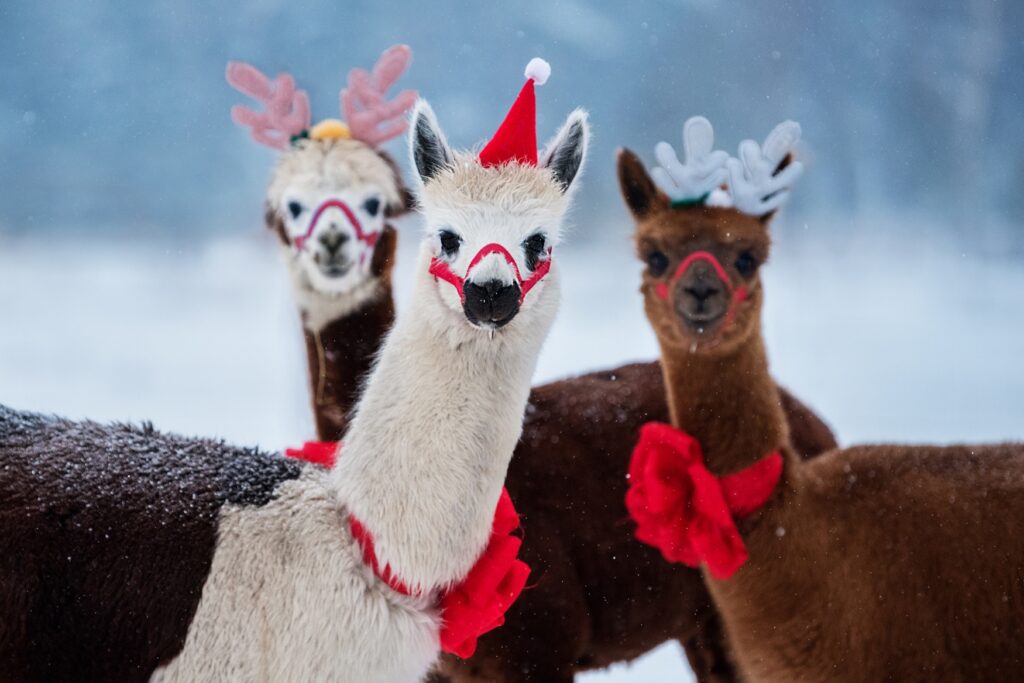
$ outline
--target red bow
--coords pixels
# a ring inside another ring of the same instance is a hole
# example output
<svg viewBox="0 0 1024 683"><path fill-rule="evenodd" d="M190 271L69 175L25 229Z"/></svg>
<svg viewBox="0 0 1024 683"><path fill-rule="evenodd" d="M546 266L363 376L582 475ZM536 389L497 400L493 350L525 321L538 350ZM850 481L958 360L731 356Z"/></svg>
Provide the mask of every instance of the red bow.
<svg viewBox="0 0 1024 683"><path fill-rule="evenodd" d="M465 658L472 656L476 649L478 637L502 625L505 614L523 591L530 570L527 564L517 559L522 540L513 534L519 527L520 521L508 492L503 487L496 509L489 542L482 554L464 579L440 597L440 605L443 623L440 633L440 642L443 651ZM399 593L410 594L406 586L393 576L388 566L380 569L373 547L372 536L358 520L350 516L350 530L362 547L364 561L372 567L375 574ZM286 455L330 468L334 463L340 445L333 442L306 442L301 449L286 449Z"/></svg>
<svg viewBox="0 0 1024 683"><path fill-rule="evenodd" d="M739 472L718 478L706 468L700 444L691 436L665 423L650 422L643 426L631 459L626 507L637 525L636 539L660 549L666 560L697 567L703 562L716 579L728 579L747 561L748 553L732 517L746 517L761 507L771 495L781 476L783 460L780 452L774 452Z"/></svg>
<svg viewBox="0 0 1024 683"><path fill-rule="evenodd" d="M288 457L309 462L330 469L335 464L339 443L333 442L308 441L304 443L300 449L286 449L285 453Z"/></svg>
<svg viewBox="0 0 1024 683"><path fill-rule="evenodd" d="M472 656L476 649L478 637L502 625L505 614L524 589L530 571L529 566L517 558L522 539L511 534L519 527L519 518L507 490L503 488L496 510L489 543L481 556L465 578L440 598L444 623L441 633L441 644L444 651L465 658Z"/></svg>

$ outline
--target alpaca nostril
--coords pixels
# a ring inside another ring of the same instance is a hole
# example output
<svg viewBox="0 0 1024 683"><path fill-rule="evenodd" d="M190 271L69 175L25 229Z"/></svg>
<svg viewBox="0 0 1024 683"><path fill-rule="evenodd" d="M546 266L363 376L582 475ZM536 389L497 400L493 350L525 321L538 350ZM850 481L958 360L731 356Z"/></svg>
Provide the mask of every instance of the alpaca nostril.
<svg viewBox="0 0 1024 683"><path fill-rule="evenodd" d="M683 288L685 293L697 299L698 303L703 304L706 300L719 293L720 289L706 285L698 285Z"/></svg>
<svg viewBox="0 0 1024 683"><path fill-rule="evenodd" d="M481 284L468 281L464 284L464 312L469 320L474 323L490 323L497 327L501 327L511 321L518 312L520 303L520 290L517 283L507 284L498 279L493 279Z"/></svg>
<svg viewBox="0 0 1024 683"><path fill-rule="evenodd" d="M694 266L679 282L674 304L677 313L688 326L704 328L724 318L728 307L728 297L724 296L726 290L721 281L714 275L708 276L704 270Z"/></svg>
<svg viewBox="0 0 1024 683"><path fill-rule="evenodd" d="M498 280L491 280L484 284L484 288L487 297L493 301L500 296L503 291L511 289L511 287L506 285Z"/></svg>
<svg viewBox="0 0 1024 683"><path fill-rule="evenodd" d="M327 251L329 255L333 255L348 241L349 236L342 232L330 230L326 232L317 239Z"/></svg>

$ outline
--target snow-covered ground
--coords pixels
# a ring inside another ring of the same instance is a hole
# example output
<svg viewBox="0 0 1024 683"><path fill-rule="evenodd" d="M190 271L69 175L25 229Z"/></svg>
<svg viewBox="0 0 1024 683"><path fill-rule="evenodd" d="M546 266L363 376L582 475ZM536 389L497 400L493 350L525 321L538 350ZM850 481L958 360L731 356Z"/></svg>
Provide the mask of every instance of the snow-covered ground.
<svg viewBox="0 0 1024 683"><path fill-rule="evenodd" d="M160 428L278 449L311 436L300 334L274 243L261 235L175 249L117 241L69 242L65 239L0 240L0 402L16 407L98 419L151 420ZM767 271L766 331L775 375L828 419L843 443L877 440L934 441L1024 439L1024 265L965 256L925 238L825 239L784 231ZM657 348L641 311L636 264L624 225L581 247L569 243L558 252L565 292L562 311L540 361L537 381L655 356ZM682 681L686 668L677 645L667 644L634 664L579 678L588 682ZM405 302L418 226L411 220L403 223L398 283L400 308Z"/></svg>

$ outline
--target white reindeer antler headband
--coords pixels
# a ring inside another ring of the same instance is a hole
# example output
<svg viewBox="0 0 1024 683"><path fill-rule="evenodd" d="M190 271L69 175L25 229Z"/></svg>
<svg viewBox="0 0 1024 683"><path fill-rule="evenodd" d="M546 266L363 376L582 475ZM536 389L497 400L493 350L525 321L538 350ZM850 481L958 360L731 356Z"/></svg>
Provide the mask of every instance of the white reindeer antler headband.
<svg viewBox="0 0 1024 683"><path fill-rule="evenodd" d="M349 72L347 87L340 92L341 109L348 122L335 119L326 119L311 127L309 100L306 91L296 89L294 79L290 74L282 73L272 80L253 66L240 62L228 62L226 77L230 85L264 105L264 111L257 111L241 105L232 108L232 118L238 125L250 128L255 141L281 151L302 138L327 139L356 139L374 148L403 133L407 126L405 115L416 101L417 92L405 89L389 102L386 98L387 91L405 71L411 60L411 49L405 45L396 45L384 51L371 72L356 67Z"/></svg>
<svg viewBox="0 0 1024 683"><path fill-rule="evenodd" d="M739 159L733 158L728 159L729 187L734 207L740 211L757 216L762 216L778 209L787 201L791 193L791 187L805 169L800 162L794 161L776 173L780 165L793 150L800 138L801 128L797 122L788 120L775 127L760 146L754 140L745 140L739 144Z"/></svg>
<svg viewBox="0 0 1024 683"><path fill-rule="evenodd" d="M714 134L710 121L702 116L695 116L686 121L683 127L684 163L680 162L672 145L663 141L655 146L655 155L661 165L652 169L652 178L672 200L674 206L681 206L705 203L712 192L725 183L728 173L725 165L729 157L725 151L713 150Z"/></svg>
<svg viewBox="0 0 1024 683"><path fill-rule="evenodd" d="M804 170L803 164L795 161L776 173L781 163L794 149L800 138L800 125L793 121L785 121L774 128L761 146L754 140L745 140L739 144L739 158L732 158L725 151L713 150L714 136L712 125L705 117L695 116L686 121L683 128L684 162L680 162L672 146L666 142L657 143L654 153L660 165L651 169L652 178L672 201L672 207L699 205L730 207L751 215L762 216L778 209L788 200L792 186Z"/></svg>

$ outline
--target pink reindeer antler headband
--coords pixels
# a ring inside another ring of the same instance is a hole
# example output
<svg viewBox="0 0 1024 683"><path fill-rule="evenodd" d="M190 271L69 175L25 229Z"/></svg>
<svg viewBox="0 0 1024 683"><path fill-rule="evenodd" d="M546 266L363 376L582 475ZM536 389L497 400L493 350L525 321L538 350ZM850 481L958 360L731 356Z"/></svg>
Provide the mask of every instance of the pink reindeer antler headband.
<svg viewBox="0 0 1024 683"><path fill-rule="evenodd" d="M264 104L266 110L259 112L242 105L235 105L231 110L231 117L236 124L250 128L254 141L282 151L291 143L292 139L308 129L310 124L310 111L308 95L304 90L296 90L294 79L290 74L282 73L272 80L253 66L239 62L229 62L226 73L227 81L239 91Z"/></svg>
<svg viewBox="0 0 1024 683"><path fill-rule="evenodd" d="M374 148L403 133L407 126L405 114L416 102L417 92L403 89L393 100L388 101L385 94L405 71L411 61L411 49L405 45L396 45L384 51L371 72L355 67L349 72L347 87L340 92L341 111L347 120L326 119L311 127L309 100L306 91L296 89L293 77L287 73L280 74L272 80L253 66L243 62L228 62L225 77L231 86L264 105L264 111L257 111L242 105L232 107L231 115L236 124L249 128L255 141L281 151L301 138L326 139L356 139Z"/></svg>

